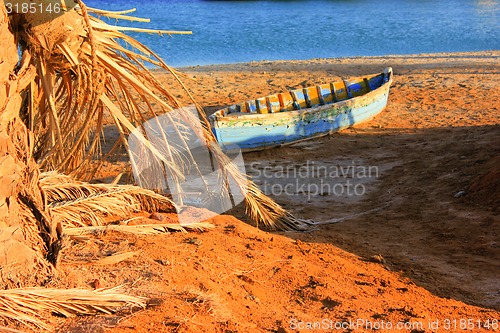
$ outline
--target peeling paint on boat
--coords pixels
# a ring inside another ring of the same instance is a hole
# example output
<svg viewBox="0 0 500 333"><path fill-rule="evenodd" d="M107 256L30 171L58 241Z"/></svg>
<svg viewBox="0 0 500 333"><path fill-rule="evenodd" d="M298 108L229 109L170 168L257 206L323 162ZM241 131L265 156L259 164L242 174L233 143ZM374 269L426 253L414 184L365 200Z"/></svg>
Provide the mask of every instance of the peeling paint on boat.
<svg viewBox="0 0 500 333"><path fill-rule="evenodd" d="M214 133L219 143L224 150L240 149L244 151L260 150L267 148L296 142L333 133L371 119L384 110L387 104L389 89L392 79L392 68L387 68L383 73L361 78L352 79L350 82L345 80L329 84L293 90L290 93L294 100L294 110L290 110L289 93L272 95L243 103L247 108L243 108L238 104L218 111L210 117ZM283 111L276 113L278 100Z"/></svg>

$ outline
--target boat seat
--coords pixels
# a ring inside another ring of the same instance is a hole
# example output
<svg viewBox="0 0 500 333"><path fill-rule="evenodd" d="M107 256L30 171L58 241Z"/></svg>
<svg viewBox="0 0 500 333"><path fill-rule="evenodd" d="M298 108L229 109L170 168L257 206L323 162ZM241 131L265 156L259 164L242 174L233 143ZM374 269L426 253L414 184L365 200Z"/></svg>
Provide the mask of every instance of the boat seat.
<svg viewBox="0 0 500 333"><path fill-rule="evenodd" d="M346 84L342 81L337 82L333 83L332 84L332 92L334 95L337 101L341 101L349 98L348 91L347 93L347 88Z"/></svg>
<svg viewBox="0 0 500 333"><path fill-rule="evenodd" d="M241 113L247 113L249 112L247 107L245 103L241 103L239 104L235 104L228 107L228 114Z"/></svg>
<svg viewBox="0 0 500 333"><path fill-rule="evenodd" d="M291 94L294 100L294 108L297 110L303 109L308 107L305 95L303 89L296 89L298 90L294 90L290 91Z"/></svg>
<svg viewBox="0 0 500 333"><path fill-rule="evenodd" d="M371 91L371 90L368 79L365 78L356 82L352 82L349 86L349 92L351 93L352 97L355 97L363 95Z"/></svg>
<svg viewBox="0 0 500 333"><path fill-rule="evenodd" d="M276 113L281 111L281 107L280 100L278 95L271 95L266 98L268 108L271 113Z"/></svg>
<svg viewBox="0 0 500 333"><path fill-rule="evenodd" d="M329 84L322 84L324 85L319 85L316 87L318 92L319 97L321 104L325 104L332 103L334 100L333 93L332 95L331 85Z"/></svg>
<svg viewBox="0 0 500 333"><path fill-rule="evenodd" d="M245 106L248 111L248 112L253 113L257 113L257 106L255 100L250 100L246 102L245 101Z"/></svg>
<svg viewBox="0 0 500 333"><path fill-rule="evenodd" d="M306 101L308 107L314 107L318 106L322 104L320 98L317 87L316 86L312 87L304 88L303 91Z"/></svg>
<svg viewBox="0 0 500 333"><path fill-rule="evenodd" d="M290 92L286 92L278 94L278 98L280 103L281 108L280 110L281 112L290 111L294 110L294 100Z"/></svg>
<svg viewBox="0 0 500 333"><path fill-rule="evenodd" d="M227 113L229 114L242 112L241 109L241 105L239 104L236 104L232 105L227 108L228 112Z"/></svg>
<svg viewBox="0 0 500 333"><path fill-rule="evenodd" d="M257 113L264 114L265 114L269 113L268 104L267 106L267 101L266 97L262 97L255 100L255 102L257 109Z"/></svg>

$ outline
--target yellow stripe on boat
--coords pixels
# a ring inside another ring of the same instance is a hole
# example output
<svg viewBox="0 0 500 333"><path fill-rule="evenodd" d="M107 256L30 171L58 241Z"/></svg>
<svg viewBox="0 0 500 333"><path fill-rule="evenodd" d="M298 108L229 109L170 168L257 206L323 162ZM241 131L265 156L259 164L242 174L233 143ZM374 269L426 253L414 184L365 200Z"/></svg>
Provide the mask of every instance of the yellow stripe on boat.
<svg viewBox="0 0 500 333"><path fill-rule="evenodd" d="M334 95L338 101L344 100L348 98L348 95L346 87L344 83L345 82L339 81L341 82L336 82L332 83L332 90L334 93Z"/></svg>
<svg viewBox="0 0 500 333"><path fill-rule="evenodd" d="M278 95L272 95L267 97L267 104L270 111L270 112L275 113L280 112L281 110L281 106L280 101Z"/></svg>
<svg viewBox="0 0 500 333"><path fill-rule="evenodd" d="M269 113L268 107L267 105L267 101L266 97L262 97L255 100L255 102L257 109L257 113L265 114Z"/></svg>
<svg viewBox="0 0 500 333"><path fill-rule="evenodd" d="M333 97L330 84L325 84L321 85L318 85L317 88L319 96L320 99L323 104L325 104L333 102Z"/></svg>
<svg viewBox="0 0 500 333"><path fill-rule="evenodd" d="M290 92L286 92L278 94L278 96L280 103L281 107L281 111L290 111L294 110L294 100Z"/></svg>
<svg viewBox="0 0 500 333"><path fill-rule="evenodd" d="M296 90L292 90L291 93L295 103L294 104L296 109L303 109L307 108L307 101L306 101L303 89L298 89Z"/></svg>
<svg viewBox="0 0 500 333"><path fill-rule="evenodd" d="M246 103L239 103L241 104L236 104L237 110L237 112L246 113L250 112L249 111L247 107Z"/></svg>
<svg viewBox="0 0 500 333"><path fill-rule="evenodd" d="M304 88L303 90L307 104L308 107L313 107L321 105L321 102L319 96L318 91L316 86L312 87Z"/></svg>

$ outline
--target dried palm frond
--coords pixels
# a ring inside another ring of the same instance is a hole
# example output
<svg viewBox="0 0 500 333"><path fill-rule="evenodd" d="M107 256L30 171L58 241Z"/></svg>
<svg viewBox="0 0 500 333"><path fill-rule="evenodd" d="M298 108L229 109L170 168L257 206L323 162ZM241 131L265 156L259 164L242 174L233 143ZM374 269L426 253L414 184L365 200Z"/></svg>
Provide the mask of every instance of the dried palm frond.
<svg viewBox="0 0 500 333"><path fill-rule="evenodd" d="M134 202L133 198L123 190L115 190L91 195L78 199L70 201L60 202L48 205L49 210L54 218L62 223L63 227L97 225L103 225L105 217L115 215L125 217L131 213L140 211L140 206Z"/></svg>
<svg viewBox="0 0 500 333"><path fill-rule="evenodd" d="M71 236L79 236L87 234L91 234L100 233L108 231L115 231L119 232L146 235L164 234L165 233L176 232L187 233L190 231L203 232L214 228L214 225L206 222L198 222L200 223L182 224L150 224L127 226L129 225L116 225L98 226L86 227L70 228L65 230L65 234Z"/></svg>
<svg viewBox="0 0 500 333"><path fill-rule="evenodd" d="M147 211L151 212L160 210L165 211L176 211L176 205L169 199L152 191L135 186L127 185L103 184L91 184L73 179L55 172L41 173L40 184L45 193L48 207L53 217L65 227L101 225L105 222L106 217L115 216L126 218L133 212Z"/></svg>
<svg viewBox="0 0 500 333"><path fill-rule="evenodd" d="M109 289L99 289L94 291L77 289L60 290L58 289L35 288L0 290L0 318L20 323L33 329L49 329L45 317L48 314L57 314L66 317L77 315L89 315L99 313L111 314L125 308L144 308L146 305L146 298L131 296L123 294L123 287L116 287Z"/></svg>
<svg viewBox="0 0 500 333"><path fill-rule="evenodd" d="M26 94L26 121L35 135L35 156L44 170L55 170L79 176L89 175L88 170L93 159L101 157L101 134L105 124L113 122L119 130L121 142L127 148L126 135L142 125L146 120L182 107L174 96L182 92L196 104L190 93L179 79L179 75L148 48L121 31L130 29L109 25L88 13L123 19L129 12L109 12L86 8L82 1L76 0L79 6L48 22L39 22L38 14L22 16L27 20L26 29L19 32L18 37L22 42L24 59L37 69L38 76ZM195 131L200 140L204 140L221 169L221 180L226 186L220 195L229 196L228 182L234 181L245 198L248 215L258 224L262 223L269 227L281 229L303 230L308 228L308 223L295 218L266 195L233 165L231 161L222 151L217 143L203 110L197 106L201 121L192 118L190 112L181 112L185 126L177 124L175 130L181 134L188 128ZM179 146L170 143L165 136L161 151L152 145L144 131L139 131L138 138L163 164L164 171L172 178L175 188L170 189L172 195L179 195L182 205L182 193L179 183L183 181L183 169L188 164L197 164L193 157L182 153L189 150L186 142L180 141ZM148 68L148 64L158 66L172 75L177 83L174 94L157 79ZM135 28L131 30L172 34L172 31L156 31Z"/></svg>

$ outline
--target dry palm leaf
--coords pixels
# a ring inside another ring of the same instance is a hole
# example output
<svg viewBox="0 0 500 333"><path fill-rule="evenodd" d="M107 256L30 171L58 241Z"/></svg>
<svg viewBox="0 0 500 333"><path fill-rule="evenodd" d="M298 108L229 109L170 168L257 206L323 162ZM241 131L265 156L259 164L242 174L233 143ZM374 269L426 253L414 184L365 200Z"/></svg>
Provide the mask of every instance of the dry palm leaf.
<svg viewBox="0 0 500 333"><path fill-rule="evenodd" d="M97 225L102 225L108 216L115 216L126 219L132 212L149 211L175 211L176 205L169 199L152 191L135 186L128 185L102 184L91 184L75 180L70 177L53 172L41 173L40 184L45 193L47 200L47 205L53 217L65 227Z"/></svg>
<svg viewBox="0 0 500 333"><path fill-rule="evenodd" d="M130 233L144 235L151 235L168 233L173 232L179 232L186 233L189 231L201 232L212 229L216 226L206 222L198 222L200 223L180 224L150 224L127 226L129 225L116 225L98 226L86 227L70 228L65 230L65 234L69 236L79 236L89 234L101 233L108 231L114 231L126 233Z"/></svg>
<svg viewBox="0 0 500 333"><path fill-rule="evenodd" d="M111 314L122 309L127 307L131 308L135 307L144 308L146 305L146 298L124 295L122 287L116 287L111 289L101 289L93 291L77 289L61 290L57 289L35 288L0 290L0 318L15 321L34 329L48 329L48 325L44 319L44 314L49 313L57 314L66 317L77 315L87 315L99 313Z"/></svg>
<svg viewBox="0 0 500 333"><path fill-rule="evenodd" d="M174 96L182 92L192 100L191 95L179 78L178 74L145 46L120 31L130 30L171 34L175 32L124 28L110 25L88 14L93 12L97 15L123 19L129 12L109 12L87 8L80 0L76 0L79 6L49 21L40 19L40 14L22 15L26 27L17 34L23 48L23 66L33 66L39 74L26 94L26 113L25 120L35 135L35 156L44 170L55 170L79 176L86 175L93 159L102 157L101 146L101 134L105 125L111 122L118 128L122 144L127 147L126 135L142 124L146 120L179 108L180 104ZM211 130L205 114L198 105L199 116L202 123L200 128L198 119L193 119L189 112L181 112L185 126L176 126L178 134L189 128L202 140L206 142L214 159L222 166L221 181L227 186L221 195L229 195L228 181L234 181L245 198L248 215L258 224L263 223L271 228L301 230L307 229L310 223L295 218L271 199L263 194L257 186L238 170L221 150ZM184 165L196 163L191 156L181 153L190 150L170 144L165 138L162 153L151 145L145 133L139 133L138 138L163 164L165 170L177 185L182 182ZM153 76L146 64L160 67L175 78L178 85L174 94ZM170 191L175 195L180 191L180 185Z"/></svg>

